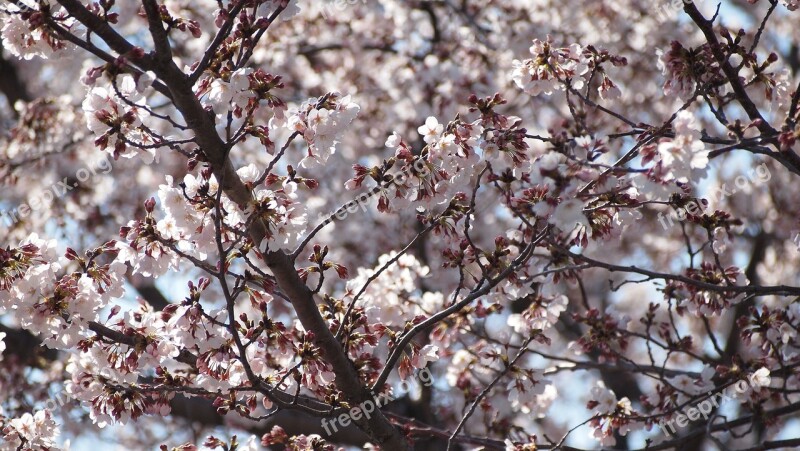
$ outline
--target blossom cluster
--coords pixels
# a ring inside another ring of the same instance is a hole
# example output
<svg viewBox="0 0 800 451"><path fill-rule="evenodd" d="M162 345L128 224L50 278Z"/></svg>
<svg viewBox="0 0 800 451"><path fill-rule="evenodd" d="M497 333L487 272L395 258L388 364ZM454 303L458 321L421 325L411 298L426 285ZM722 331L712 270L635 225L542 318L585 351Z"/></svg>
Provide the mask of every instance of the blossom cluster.
<svg viewBox="0 0 800 451"><path fill-rule="evenodd" d="M90 2L67 0L15 0L0 8L3 47L15 61L4 62L0 90L11 108L0 110L0 181L11 203L56 180L71 183L76 168L100 154L115 158L115 170L54 200L52 208L0 232L0 390L0 449L58 449L66 439L108 428L133 450L153 444L129 435L134 422L170 431L161 450L232 449L255 451L260 445L302 450L350 445L402 450L426 440L432 448L480 445L508 450L651 446L682 448L695 438L749 447L745 426L759 431L766 443L785 445L787 412L797 411L800 359L797 256L787 231L796 230L800 210L791 191L800 163L793 149L800 136L800 114L796 54L796 1L746 2L732 18L724 9L714 16L689 1L675 27L659 27L642 0L530 2L363 2L325 12L297 0ZM660 436L654 427L747 375L774 380L673 437ZM764 167L770 178L690 214L675 228L660 227L662 213L701 205L743 169ZM377 392L392 400L392 407L348 418L354 406L366 406ZM357 202L363 214L316 222L311 219ZM48 393L55 387L77 402L57 410L47 408ZM341 416L335 438L315 426ZM184 416L201 426L191 437L177 427ZM80 415L97 426L78 430L69 419ZM580 413L589 438L574 435ZM414 382L413 374L432 375L428 386ZM725 28L745 16L741 31Z"/></svg>

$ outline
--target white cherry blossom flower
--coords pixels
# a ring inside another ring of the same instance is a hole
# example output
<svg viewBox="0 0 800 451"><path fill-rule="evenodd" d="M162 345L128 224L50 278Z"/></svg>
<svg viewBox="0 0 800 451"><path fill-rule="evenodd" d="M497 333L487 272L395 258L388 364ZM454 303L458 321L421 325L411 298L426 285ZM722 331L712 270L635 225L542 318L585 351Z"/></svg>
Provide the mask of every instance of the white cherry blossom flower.
<svg viewBox="0 0 800 451"><path fill-rule="evenodd" d="M439 123L435 117L431 116L426 119L425 124L419 127L418 130L419 134L423 136L424 141L429 144L436 142L439 138L443 131L443 125Z"/></svg>

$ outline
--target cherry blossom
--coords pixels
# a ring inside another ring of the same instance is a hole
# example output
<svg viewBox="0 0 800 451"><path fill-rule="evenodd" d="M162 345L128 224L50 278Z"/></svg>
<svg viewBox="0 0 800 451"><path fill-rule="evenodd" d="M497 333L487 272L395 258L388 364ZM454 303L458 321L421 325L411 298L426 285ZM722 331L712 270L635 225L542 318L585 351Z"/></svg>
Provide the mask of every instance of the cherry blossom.
<svg viewBox="0 0 800 451"><path fill-rule="evenodd" d="M552 42L549 37L545 42L535 38L529 52L535 58L522 61L515 60L512 78L518 87L530 95L535 96L542 94L550 95L555 91L564 89L563 81L569 78L574 88L581 89L584 83L583 76L588 72L589 68L587 63L583 56L583 50L579 44L572 44L567 47L559 48L552 46Z"/></svg>
<svg viewBox="0 0 800 451"><path fill-rule="evenodd" d="M636 0L439 2L274 0L199 2L180 0L107 1L13 0L1 7L0 98L0 180L3 190L0 221L0 450L70 449L85 443L160 450L377 449L735 449L797 447L793 422L800 375L798 280L800 211L792 188L800 171L800 87L796 1L683 2L677 7ZM749 389L717 406L711 401L746 383Z"/></svg>
<svg viewBox="0 0 800 451"><path fill-rule="evenodd" d="M47 410L39 410L33 415L26 413L18 418L11 419L6 427L2 431L6 443L2 449L43 449L58 450L59 448L55 446L55 438L59 433L58 427Z"/></svg>
<svg viewBox="0 0 800 451"><path fill-rule="evenodd" d="M675 180L684 182L691 180L696 183L700 178L704 178L709 160L705 146L700 139L700 131L693 115L687 111L681 111L675 120L674 126L676 137L670 141L659 144L658 149L662 164L671 169L671 175Z"/></svg>
<svg viewBox="0 0 800 451"><path fill-rule="evenodd" d="M426 120L424 125L419 127L418 130L419 134L423 136L424 141L429 144L436 142L439 137L443 131L444 127L441 123L440 125L435 117L428 117ZM391 145L387 139L387 147L394 147L396 146Z"/></svg>

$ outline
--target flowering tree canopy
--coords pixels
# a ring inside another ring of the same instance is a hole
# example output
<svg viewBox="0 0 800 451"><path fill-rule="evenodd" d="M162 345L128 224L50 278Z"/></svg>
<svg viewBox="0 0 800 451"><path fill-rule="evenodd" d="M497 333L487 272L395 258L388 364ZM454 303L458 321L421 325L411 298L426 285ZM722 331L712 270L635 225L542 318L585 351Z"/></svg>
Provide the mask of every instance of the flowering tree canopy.
<svg viewBox="0 0 800 451"><path fill-rule="evenodd" d="M95 443L118 443L129 449L191 450L332 449L351 447L389 450L678 449L795 449L800 446L800 233L800 142L800 2L793 0L659 1L639 0L412 0L6 0L1 4L0 121L0 450L83 450Z"/></svg>

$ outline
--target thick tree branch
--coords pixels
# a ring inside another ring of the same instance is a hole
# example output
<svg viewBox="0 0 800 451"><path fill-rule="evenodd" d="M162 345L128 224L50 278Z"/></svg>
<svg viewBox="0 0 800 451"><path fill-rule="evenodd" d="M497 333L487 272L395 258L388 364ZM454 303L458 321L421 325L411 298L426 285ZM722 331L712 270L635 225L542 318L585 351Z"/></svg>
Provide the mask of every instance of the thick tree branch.
<svg viewBox="0 0 800 451"><path fill-rule="evenodd" d="M244 208L252 201L252 194L237 175L228 157L230 146L223 142L215 130L216 126L213 115L204 109L194 94L188 79L167 57L157 53L155 57L146 56L136 60L141 67L154 71L169 89L176 107L182 114L188 126L195 134L195 140L206 156L221 187L229 198ZM267 250L263 254L265 261L274 274L280 288L289 298L304 328L314 333L315 344L323 351L326 362L330 364L336 376L335 381L337 387L353 406L369 399L371 395L364 387L358 373L339 342L334 337L321 315L311 292L300 278L289 256L278 250ZM125 54L133 50L132 46L95 15L90 13L75 0L60 0L67 10L90 30L98 34L118 53ZM358 420L359 425L378 443L386 449L406 449L406 441L382 413L378 412L370 418ZM251 222L249 234L254 244L260 247L267 234L267 226L259 220ZM158 30L163 28L151 25L155 32L154 42L164 38Z"/></svg>
<svg viewBox="0 0 800 451"><path fill-rule="evenodd" d="M731 65L715 33L712 20L707 20L692 2L684 2L684 10L703 33L717 62L730 83L732 89L736 99L750 119L756 123L758 129L764 137L772 139L777 137L778 133L763 117L755 104L750 97L741 78L739 77L738 70ZM800 156L791 150L784 152L772 152L768 154L795 174L800 175Z"/></svg>

